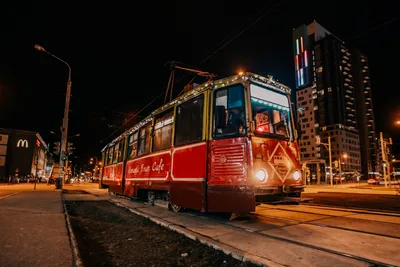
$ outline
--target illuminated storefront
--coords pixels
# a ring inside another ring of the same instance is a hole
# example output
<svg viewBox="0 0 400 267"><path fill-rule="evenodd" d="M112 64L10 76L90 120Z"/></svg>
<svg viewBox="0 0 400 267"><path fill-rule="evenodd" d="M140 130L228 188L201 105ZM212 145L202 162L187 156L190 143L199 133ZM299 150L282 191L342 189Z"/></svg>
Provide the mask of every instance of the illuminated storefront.
<svg viewBox="0 0 400 267"><path fill-rule="evenodd" d="M0 179L4 181L10 176L27 176L31 174L35 175L37 174L45 175L49 168L47 168L51 163L51 155L48 151L48 148L39 133L28 131L8 129L0 128Z"/></svg>

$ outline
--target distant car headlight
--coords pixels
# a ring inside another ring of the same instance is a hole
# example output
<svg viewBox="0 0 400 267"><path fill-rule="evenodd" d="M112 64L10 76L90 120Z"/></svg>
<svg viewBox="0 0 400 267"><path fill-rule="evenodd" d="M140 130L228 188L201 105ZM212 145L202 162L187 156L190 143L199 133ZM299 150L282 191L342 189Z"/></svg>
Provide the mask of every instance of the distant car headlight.
<svg viewBox="0 0 400 267"><path fill-rule="evenodd" d="M293 179L297 180L296 181L300 179L301 178L301 174L300 171L296 170L293 174Z"/></svg>
<svg viewBox="0 0 400 267"><path fill-rule="evenodd" d="M267 178L268 180L268 176L267 172L262 169L261 169L257 171L256 174L256 179L260 182L262 182L266 180Z"/></svg>

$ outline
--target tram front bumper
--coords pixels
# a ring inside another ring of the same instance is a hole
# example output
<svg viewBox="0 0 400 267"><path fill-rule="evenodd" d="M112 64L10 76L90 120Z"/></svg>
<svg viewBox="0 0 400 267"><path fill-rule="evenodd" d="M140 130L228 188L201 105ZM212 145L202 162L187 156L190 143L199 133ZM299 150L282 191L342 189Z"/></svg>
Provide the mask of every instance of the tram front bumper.
<svg viewBox="0 0 400 267"><path fill-rule="evenodd" d="M285 198L290 197L295 197L299 198L300 197L300 193L304 191L305 186L301 185L282 185L278 186L271 186L255 187L254 193L256 202L257 204L266 203L274 203L284 201Z"/></svg>
<svg viewBox="0 0 400 267"><path fill-rule="evenodd" d="M272 195L284 194L295 193L300 193L304 191L305 186L303 185L282 185L278 186L267 186L255 187L254 192L255 196Z"/></svg>

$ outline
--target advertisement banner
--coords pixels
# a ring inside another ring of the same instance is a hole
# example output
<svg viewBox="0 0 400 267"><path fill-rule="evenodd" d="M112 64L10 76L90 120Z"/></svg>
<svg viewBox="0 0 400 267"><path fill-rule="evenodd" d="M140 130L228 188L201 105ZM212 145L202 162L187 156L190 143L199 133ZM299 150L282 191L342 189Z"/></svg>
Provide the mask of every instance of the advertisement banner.
<svg viewBox="0 0 400 267"><path fill-rule="evenodd" d="M104 171L103 180L113 180L115 179L115 175L114 168L116 166L108 166L104 168Z"/></svg>
<svg viewBox="0 0 400 267"><path fill-rule="evenodd" d="M163 180L168 178L170 168L171 164L171 157L170 150L166 152L160 153L153 156L148 156L141 158L128 161L126 167L126 180L138 180L142 179L155 178L159 180Z"/></svg>

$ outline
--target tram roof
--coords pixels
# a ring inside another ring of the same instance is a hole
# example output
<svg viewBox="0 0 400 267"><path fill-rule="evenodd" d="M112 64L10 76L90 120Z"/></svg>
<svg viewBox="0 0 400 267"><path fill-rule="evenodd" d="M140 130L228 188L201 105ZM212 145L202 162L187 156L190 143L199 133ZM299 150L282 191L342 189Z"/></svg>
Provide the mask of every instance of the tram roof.
<svg viewBox="0 0 400 267"><path fill-rule="evenodd" d="M229 85L243 82L244 81L248 81L259 84L270 89L286 94L291 94L291 89L287 86L273 79L271 75L266 76L266 77L256 74L249 72L245 73L236 75L213 81L208 81L200 85L169 102L154 111L144 119L120 135L111 142L106 145L101 151L102 152L109 146L114 144L118 141L125 136L130 134L136 131L141 127L151 121L154 116L172 107L198 95L207 90L213 90Z"/></svg>

